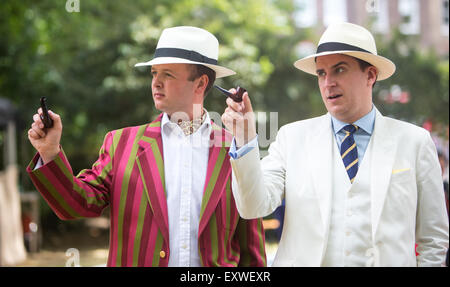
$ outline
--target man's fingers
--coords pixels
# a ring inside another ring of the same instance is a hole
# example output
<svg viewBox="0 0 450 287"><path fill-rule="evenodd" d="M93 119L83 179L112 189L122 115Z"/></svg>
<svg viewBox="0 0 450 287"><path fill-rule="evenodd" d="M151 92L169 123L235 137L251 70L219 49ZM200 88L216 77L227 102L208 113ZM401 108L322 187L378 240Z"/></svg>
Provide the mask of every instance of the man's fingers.
<svg viewBox="0 0 450 287"><path fill-rule="evenodd" d="M226 101L226 102L228 106L229 107L236 111L241 112L243 107L242 106L241 104L236 102L232 99L229 96Z"/></svg>
<svg viewBox="0 0 450 287"><path fill-rule="evenodd" d="M253 112L253 111L249 95L248 96L248 92L245 92L243 95L243 102L242 102L244 106L243 111L245 113L249 112Z"/></svg>
<svg viewBox="0 0 450 287"><path fill-rule="evenodd" d="M222 121L225 125L225 126L229 128L233 123L233 117L231 116L231 112L225 112L222 116Z"/></svg>
<svg viewBox="0 0 450 287"><path fill-rule="evenodd" d="M49 117L53 120L54 124L54 127L62 128L62 124L61 119L59 115L50 110L48 111ZM33 121L37 123L40 123L39 127L42 129L45 127L41 118L43 115L42 110L40 107L38 110L38 113L33 115Z"/></svg>
<svg viewBox="0 0 450 287"><path fill-rule="evenodd" d="M242 126L242 125L247 126L248 124L248 119L242 113L234 111L232 108L227 107L225 111L222 116L222 121L226 126L228 125L229 126L233 125L233 127L237 125Z"/></svg>
<svg viewBox="0 0 450 287"><path fill-rule="evenodd" d="M41 137L35 130L31 128L31 129L28 130L28 135L29 139L31 139L36 140L41 138Z"/></svg>
<svg viewBox="0 0 450 287"><path fill-rule="evenodd" d="M238 121L240 121L228 113L224 113L222 116L222 121L226 128L230 131L235 135L237 130L239 126Z"/></svg>
<svg viewBox="0 0 450 287"><path fill-rule="evenodd" d="M33 121L36 122L39 120L40 120L40 115L38 114L34 114L33 117Z"/></svg>
<svg viewBox="0 0 450 287"><path fill-rule="evenodd" d="M226 101L227 105L234 110L238 112L246 113L249 112L253 112L253 111L250 99L247 91L243 95L243 101L238 103L239 102L236 102L232 99L228 97Z"/></svg>
<svg viewBox="0 0 450 287"><path fill-rule="evenodd" d="M48 112L51 119L54 120L59 120L60 118L60 116L52 111L50 109Z"/></svg>
<svg viewBox="0 0 450 287"><path fill-rule="evenodd" d="M51 119L53 120L54 126L55 127L58 129L62 129L62 121L59 115L50 110L48 112Z"/></svg>
<svg viewBox="0 0 450 287"><path fill-rule="evenodd" d="M225 109L224 115L227 115L227 118L234 121L239 122L247 121L248 120L247 116L240 112L237 112L229 107Z"/></svg>
<svg viewBox="0 0 450 287"><path fill-rule="evenodd" d="M42 128L40 126L43 124L39 124L35 122L33 122L31 126L31 129L37 134L41 137L45 137L46 134Z"/></svg>
<svg viewBox="0 0 450 287"><path fill-rule="evenodd" d="M35 114L33 117L34 124L37 124L39 128L43 129L44 127L44 125L41 119L39 114Z"/></svg>
<svg viewBox="0 0 450 287"><path fill-rule="evenodd" d="M239 113L229 108L228 107L222 116L222 121L226 124L234 124L239 121L244 119L244 117Z"/></svg>

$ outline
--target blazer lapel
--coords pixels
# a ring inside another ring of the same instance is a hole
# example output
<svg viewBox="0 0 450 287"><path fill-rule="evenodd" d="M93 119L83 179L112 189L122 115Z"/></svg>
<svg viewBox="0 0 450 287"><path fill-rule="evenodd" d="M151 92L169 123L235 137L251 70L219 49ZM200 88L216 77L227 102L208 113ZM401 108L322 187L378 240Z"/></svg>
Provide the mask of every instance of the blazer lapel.
<svg viewBox="0 0 450 287"><path fill-rule="evenodd" d="M231 173L231 168L228 155L228 151L232 138L230 134L223 129L212 122L212 128L210 136L210 144L208 164L201 206L199 226L199 237L208 223L211 216L215 210L224 190L228 179Z"/></svg>
<svg viewBox="0 0 450 287"><path fill-rule="evenodd" d="M164 167L161 131L161 123L162 113L156 120L149 124L147 128L139 142L139 148L136 159L139 169L144 188L146 194L155 219L162 234L167 243L169 242L168 219L168 213L165 189Z"/></svg>
<svg viewBox="0 0 450 287"><path fill-rule="evenodd" d="M396 131L391 131L384 118L378 110L376 110L376 116L374 130L368 148L372 148L371 157L371 206L372 228L372 238L374 238L377 229L391 177L395 154L395 143L392 138L392 136Z"/></svg>
<svg viewBox="0 0 450 287"><path fill-rule="evenodd" d="M325 248L328 235L331 211L332 187L332 154L334 141L333 140L333 134L331 124L331 118L329 114L322 116L322 120L314 131L311 131L311 141L308 147L313 152L309 153L310 157L308 161L311 165L311 172L314 189L318 197L318 202L320 209L321 216L325 241L324 244L324 248Z"/></svg>

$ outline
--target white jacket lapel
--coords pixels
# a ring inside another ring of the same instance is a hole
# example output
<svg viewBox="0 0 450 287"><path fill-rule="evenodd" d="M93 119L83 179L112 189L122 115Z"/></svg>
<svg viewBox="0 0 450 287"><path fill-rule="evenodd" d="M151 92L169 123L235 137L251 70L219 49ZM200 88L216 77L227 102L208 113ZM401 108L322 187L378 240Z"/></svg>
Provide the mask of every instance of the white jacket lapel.
<svg viewBox="0 0 450 287"><path fill-rule="evenodd" d="M311 164L311 172L313 179L312 181L314 189L318 197L318 202L322 219L324 235L325 240L328 236L331 211L332 187L332 154L334 141L333 140L333 134L331 126L331 118L329 114L327 114L321 118L324 119L319 123L316 130L311 132L311 145L309 146L312 151L308 160Z"/></svg>
<svg viewBox="0 0 450 287"><path fill-rule="evenodd" d="M376 116L374 129L367 152L371 152L371 199L372 233L372 238L374 238L378 225L388 189L394 162L395 150L396 148L392 136L395 131L391 131L384 118L378 110L376 110Z"/></svg>

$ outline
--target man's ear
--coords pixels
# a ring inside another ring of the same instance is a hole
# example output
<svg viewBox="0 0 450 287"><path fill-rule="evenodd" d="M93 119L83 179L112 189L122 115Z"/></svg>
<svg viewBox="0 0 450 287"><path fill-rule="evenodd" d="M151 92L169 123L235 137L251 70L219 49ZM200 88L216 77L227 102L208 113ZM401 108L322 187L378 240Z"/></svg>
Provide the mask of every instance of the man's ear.
<svg viewBox="0 0 450 287"><path fill-rule="evenodd" d="M377 68L373 66L370 66L366 69L368 69L368 86L373 86L377 79L378 73Z"/></svg>
<svg viewBox="0 0 450 287"><path fill-rule="evenodd" d="M196 92L204 94L209 82L209 79L207 75L205 74L204 74L197 79L198 83L196 87Z"/></svg>

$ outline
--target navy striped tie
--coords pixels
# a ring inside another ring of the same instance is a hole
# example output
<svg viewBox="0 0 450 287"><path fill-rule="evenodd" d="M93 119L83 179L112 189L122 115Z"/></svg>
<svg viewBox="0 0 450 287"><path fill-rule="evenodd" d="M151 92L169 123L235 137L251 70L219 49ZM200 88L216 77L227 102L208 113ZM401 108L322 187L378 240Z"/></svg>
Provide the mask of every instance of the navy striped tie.
<svg viewBox="0 0 450 287"><path fill-rule="evenodd" d="M357 173L358 169L358 154L356 144L354 140L353 133L358 130L358 126L354 125L346 125L343 129L346 134L342 142L340 151L342 159L351 183L353 183Z"/></svg>

